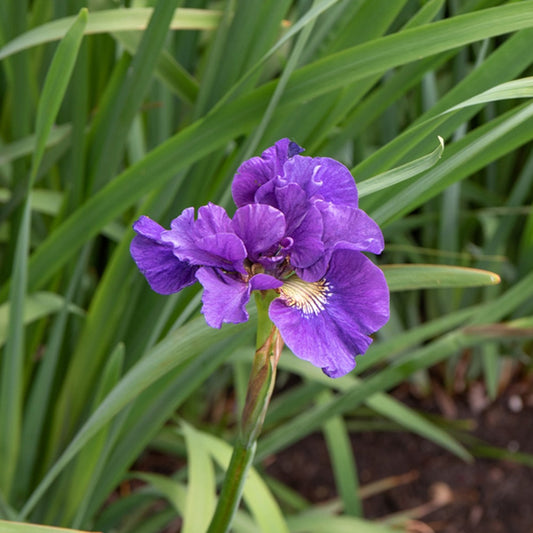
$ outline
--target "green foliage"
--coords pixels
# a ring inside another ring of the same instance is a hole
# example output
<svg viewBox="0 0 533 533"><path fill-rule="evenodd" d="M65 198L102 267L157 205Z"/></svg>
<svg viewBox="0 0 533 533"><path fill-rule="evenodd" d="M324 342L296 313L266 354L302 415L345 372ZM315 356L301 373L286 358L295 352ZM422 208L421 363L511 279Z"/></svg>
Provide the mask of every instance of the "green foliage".
<svg viewBox="0 0 533 533"><path fill-rule="evenodd" d="M279 377L297 375L299 384L275 392L241 508L235 518L234 531L392 531L391 526L364 521L355 462L348 444L349 425L364 408L395 425L423 436L469 462L473 455L514 458L477 442L460 442L452 432L395 400L387 391L445 361L449 380L456 362L469 349L475 357L470 376L484 379L490 395L496 396L502 357L531 350L533 228L533 158L529 152L533 135L532 77L533 1L314 0L136 1L118 3L104 0L0 2L0 476L0 530L5 531L56 531L19 522L118 532L157 532L181 516L184 532L206 530L234 438L235 413L226 409L219 423L209 415L228 389L242 401L242 376L248 374L254 350L254 310L250 323L210 330L199 315L200 298L196 287L166 298L151 292L130 258L131 222L144 213L166 225L186 207L214 201L232 209L229 189L236 166L282 137L292 137L313 156L334 156L354 171L362 207L383 226L387 247L379 262L393 291L392 316L352 375L333 381L285 351L280 360ZM317 509L262 473L262 461L316 430L324 432L341 501ZM169 477L130 470L149 445L179 458L185 466ZM109 503L109 495L133 476L145 485ZM532 464L524 453L515 460Z"/></svg>

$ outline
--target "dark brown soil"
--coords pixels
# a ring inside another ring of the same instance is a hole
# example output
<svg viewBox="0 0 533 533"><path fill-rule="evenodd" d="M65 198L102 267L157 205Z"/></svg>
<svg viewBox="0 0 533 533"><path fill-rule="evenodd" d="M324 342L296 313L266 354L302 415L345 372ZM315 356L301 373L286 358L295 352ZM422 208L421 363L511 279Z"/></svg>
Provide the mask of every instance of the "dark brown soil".
<svg viewBox="0 0 533 533"><path fill-rule="evenodd" d="M360 482L363 487L385 478L400 476L389 480L392 488L363 500L364 517L375 519L414 509L415 520L410 531L424 533L533 533L533 468L515 462L480 458L469 464L430 442L411 433L390 431L357 433L351 436ZM435 402L435 394L431 399L415 401L404 389L394 393L413 407L446 414L455 418L470 420L475 429L473 434L492 446L502 447L507 450L533 454L533 391L522 383L511 388L493 404L484 401L483 391L472 389L462 399L441 397L439 402ZM321 434L314 434L270 460L266 470L269 474L281 480L312 502L322 502L336 497L335 485L325 443Z"/></svg>

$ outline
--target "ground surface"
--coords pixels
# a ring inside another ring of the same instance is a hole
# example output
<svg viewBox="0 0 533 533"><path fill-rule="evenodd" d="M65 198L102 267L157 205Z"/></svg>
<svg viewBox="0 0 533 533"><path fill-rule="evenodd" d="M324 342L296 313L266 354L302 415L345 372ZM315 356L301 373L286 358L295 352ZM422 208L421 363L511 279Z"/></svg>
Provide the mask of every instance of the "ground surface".
<svg viewBox="0 0 533 533"><path fill-rule="evenodd" d="M488 459L478 459L472 464L468 464L424 439L407 432L359 432L351 437L361 484L366 485L381 479L396 476L401 476L392 482L393 488L364 500L364 513L366 518L379 518L403 511L418 508L418 523L413 523L413 532L430 533L533 533L533 468L507 461ZM395 395L412 406L432 413L439 412L451 418L471 421L476 436L493 446L533 454L533 388L527 379L509 386L495 403L488 404L482 389L474 387L461 397L448 398L441 394L425 400L415 399L404 389L395 390ZM325 443L321 434L315 434L273 458L267 468L268 473L278 478L313 502L326 501L336 496L334 483Z"/></svg>
<svg viewBox="0 0 533 533"><path fill-rule="evenodd" d="M350 435L361 485L366 488L381 480L385 480L389 488L364 499L364 517L377 520L407 511L416 518L411 524L409 533L533 533L533 467L507 460L480 458L469 464L425 439L404 431L372 431ZM471 434L489 445L511 451L533 455L533 375L510 378L495 402L490 402L481 383L469 385L461 394L446 395L437 383L433 384L431 394L425 397L416 397L410 387L405 384L391 393L399 400L423 413L440 416L455 422L461 421L471 428ZM315 433L280 453L270 457L264 462L265 472L285 483L313 503L326 502L337 496L326 444L320 433ZM184 464L181 460L154 451L146 453L135 468L169 475ZM180 520L175 520L163 533L180 532Z"/></svg>

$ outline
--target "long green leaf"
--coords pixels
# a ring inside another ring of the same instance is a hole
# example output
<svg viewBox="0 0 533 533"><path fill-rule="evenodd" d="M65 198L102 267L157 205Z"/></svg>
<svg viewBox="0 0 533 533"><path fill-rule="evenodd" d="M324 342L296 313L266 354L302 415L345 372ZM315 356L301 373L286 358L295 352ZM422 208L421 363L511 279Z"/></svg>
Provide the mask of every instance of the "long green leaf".
<svg viewBox="0 0 533 533"><path fill-rule="evenodd" d="M382 269L384 273L391 291L409 290L429 288L471 287L496 284L500 282L500 277L495 273L483 270L465 267L432 265L383 265Z"/></svg>
<svg viewBox="0 0 533 533"><path fill-rule="evenodd" d="M60 296L54 293L41 291L27 295L24 302L23 309L23 323L26 325L57 312L62 309L65 300ZM7 339L10 310L10 304L7 302L0 305L0 347L4 344ZM83 309L70 304L68 310L83 316Z"/></svg>
<svg viewBox="0 0 533 533"><path fill-rule="evenodd" d="M3 533L69 533L67 532L76 533L88 533L87 531L68 529L50 526L39 525L19 522L11 522L0 520L0 530Z"/></svg>
<svg viewBox="0 0 533 533"><path fill-rule="evenodd" d="M119 164L129 129L150 85L153 73L163 46L175 8L182 0L168 0L164 2L158 2L154 10L148 26L142 36L139 46L128 70L127 75L121 88L117 93L112 106L108 107L105 127L100 131L101 137L92 139L97 149L92 151L93 162L89 179L92 191L98 190L114 173Z"/></svg>
<svg viewBox="0 0 533 533"><path fill-rule="evenodd" d="M89 14L85 34L109 33L125 31L142 30L146 28L154 10L150 8L130 8L98 11ZM19 52L35 46L56 40L62 39L74 21L75 17L67 17L62 19L56 20L33 29L24 34L17 37L0 49L0 60ZM214 29L219 21L220 15L219 11L180 8L175 12L169 28L176 30L207 30Z"/></svg>
<svg viewBox="0 0 533 533"><path fill-rule="evenodd" d="M101 226L111 220L153 188L161 186L174 177L178 171L224 144L233 137L249 130L258 121L273 90L273 84L269 84L215 110L207 117L185 129L150 153L145 159L128 169L92 198L57 230L38 250L31 261L29 283L32 288L44 283L76 250L70 243L82 243L97 233ZM299 102L315 95L329 92L347 83L407 62L497 34L516 30L533 25L533 2L527 1L491 9L438 22L379 39L371 43L358 46L298 70L290 80L282 101L282 106ZM428 37L429 44L420 49L420 40ZM148 174L152 180L144 179Z"/></svg>
<svg viewBox="0 0 533 533"><path fill-rule="evenodd" d="M208 450L204 445L204 441L196 430L186 423L182 423L187 448L188 466L188 482L184 518L183 533L194 533L206 531L215 508L216 503L215 496L216 490L214 468Z"/></svg>
<svg viewBox="0 0 533 533"><path fill-rule="evenodd" d="M439 427L425 418L414 410L404 405L393 397L381 392L378 392L366 398L364 403L383 417L396 423L401 427L432 441L443 448L448 450L465 461L472 461L471 455L457 440ZM347 394L363 385L363 381L348 375L341 379L332 380L319 373L307 363L288 355L280 360L280 366L313 382L321 383L327 388ZM363 361L368 361L375 356L370 351L364 358L358 357L358 369ZM377 359L372 366L376 366L380 363Z"/></svg>
<svg viewBox="0 0 533 533"><path fill-rule="evenodd" d="M348 432L346 426L342 417L338 416L329 419L324 423L323 431L331 461L338 493L343 503L343 510L345 514L358 517L362 517L362 505L359 493L359 485L355 461ZM325 390L323 394L320 398L321 401L325 402L331 399L331 393Z"/></svg>
<svg viewBox="0 0 533 533"><path fill-rule="evenodd" d="M0 147L0 165L9 163L23 156L31 154L35 150L36 140L36 136L35 134ZM51 130L46 142L45 147L48 148L56 145L68 138L71 131L71 126L68 124L63 124Z"/></svg>
<svg viewBox="0 0 533 533"><path fill-rule="evenodd" d="M160 343L143 359L128 372L106 398L81 429L61 456L50 470L26 503L20 514L23 519L30 512L52 482L63 469L94 435L101 429L119 412L149 386L177 366L187 361L195 354L205 349L218 340L223 339L234 333L237 326L229 325L220 330L215 330L207 327L203 317L199 317L167 337Z"/></svg>
<svg viewBox="0 0 533 533"><path fill-rule="evenodd" d="M36 147L33 153L31 169L27 184L26 197L22 211L22 218L18 229L13 266L13 281L10 292L10 316L4 356L2 360L2 374L0 396L0 454L4 459L6 467L0 471L0 485L6 495L10 494L20 447L24 387L23 370L25 353L24 332L24 304L27 292L31 215L29 192L35 180L45 149L47 141L68 84L82 39L88 11L82 9L56 50L46 77L37 111L36 126Z"/></svg>
<svg viewBox="0 0 533 533"><path fill-rule="evenodd" d="M364 181L358 185L358 189L359 197L362 198L375 192L380 191L386 188L409 179L432 167L436 164L442 155L444 148L444 142L442 138L438 136L439 142L437 148L430 153L416 160Z"/></svg>

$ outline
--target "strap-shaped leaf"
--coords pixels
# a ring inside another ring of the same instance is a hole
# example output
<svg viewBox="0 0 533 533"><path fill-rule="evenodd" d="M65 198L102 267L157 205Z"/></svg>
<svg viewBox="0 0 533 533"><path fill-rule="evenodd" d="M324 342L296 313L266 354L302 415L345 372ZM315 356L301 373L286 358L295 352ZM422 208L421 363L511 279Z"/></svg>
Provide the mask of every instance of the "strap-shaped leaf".
<svg viewBox="0 0 533 533"><path fill-rule="evenodd" d="M493 285L500 282L500 277L496 274L492 272L479 269L465 267L438 265L389 265L381 266L391 291L395 291L434 288L444 288L473 287L487 285Z"/></svg>

